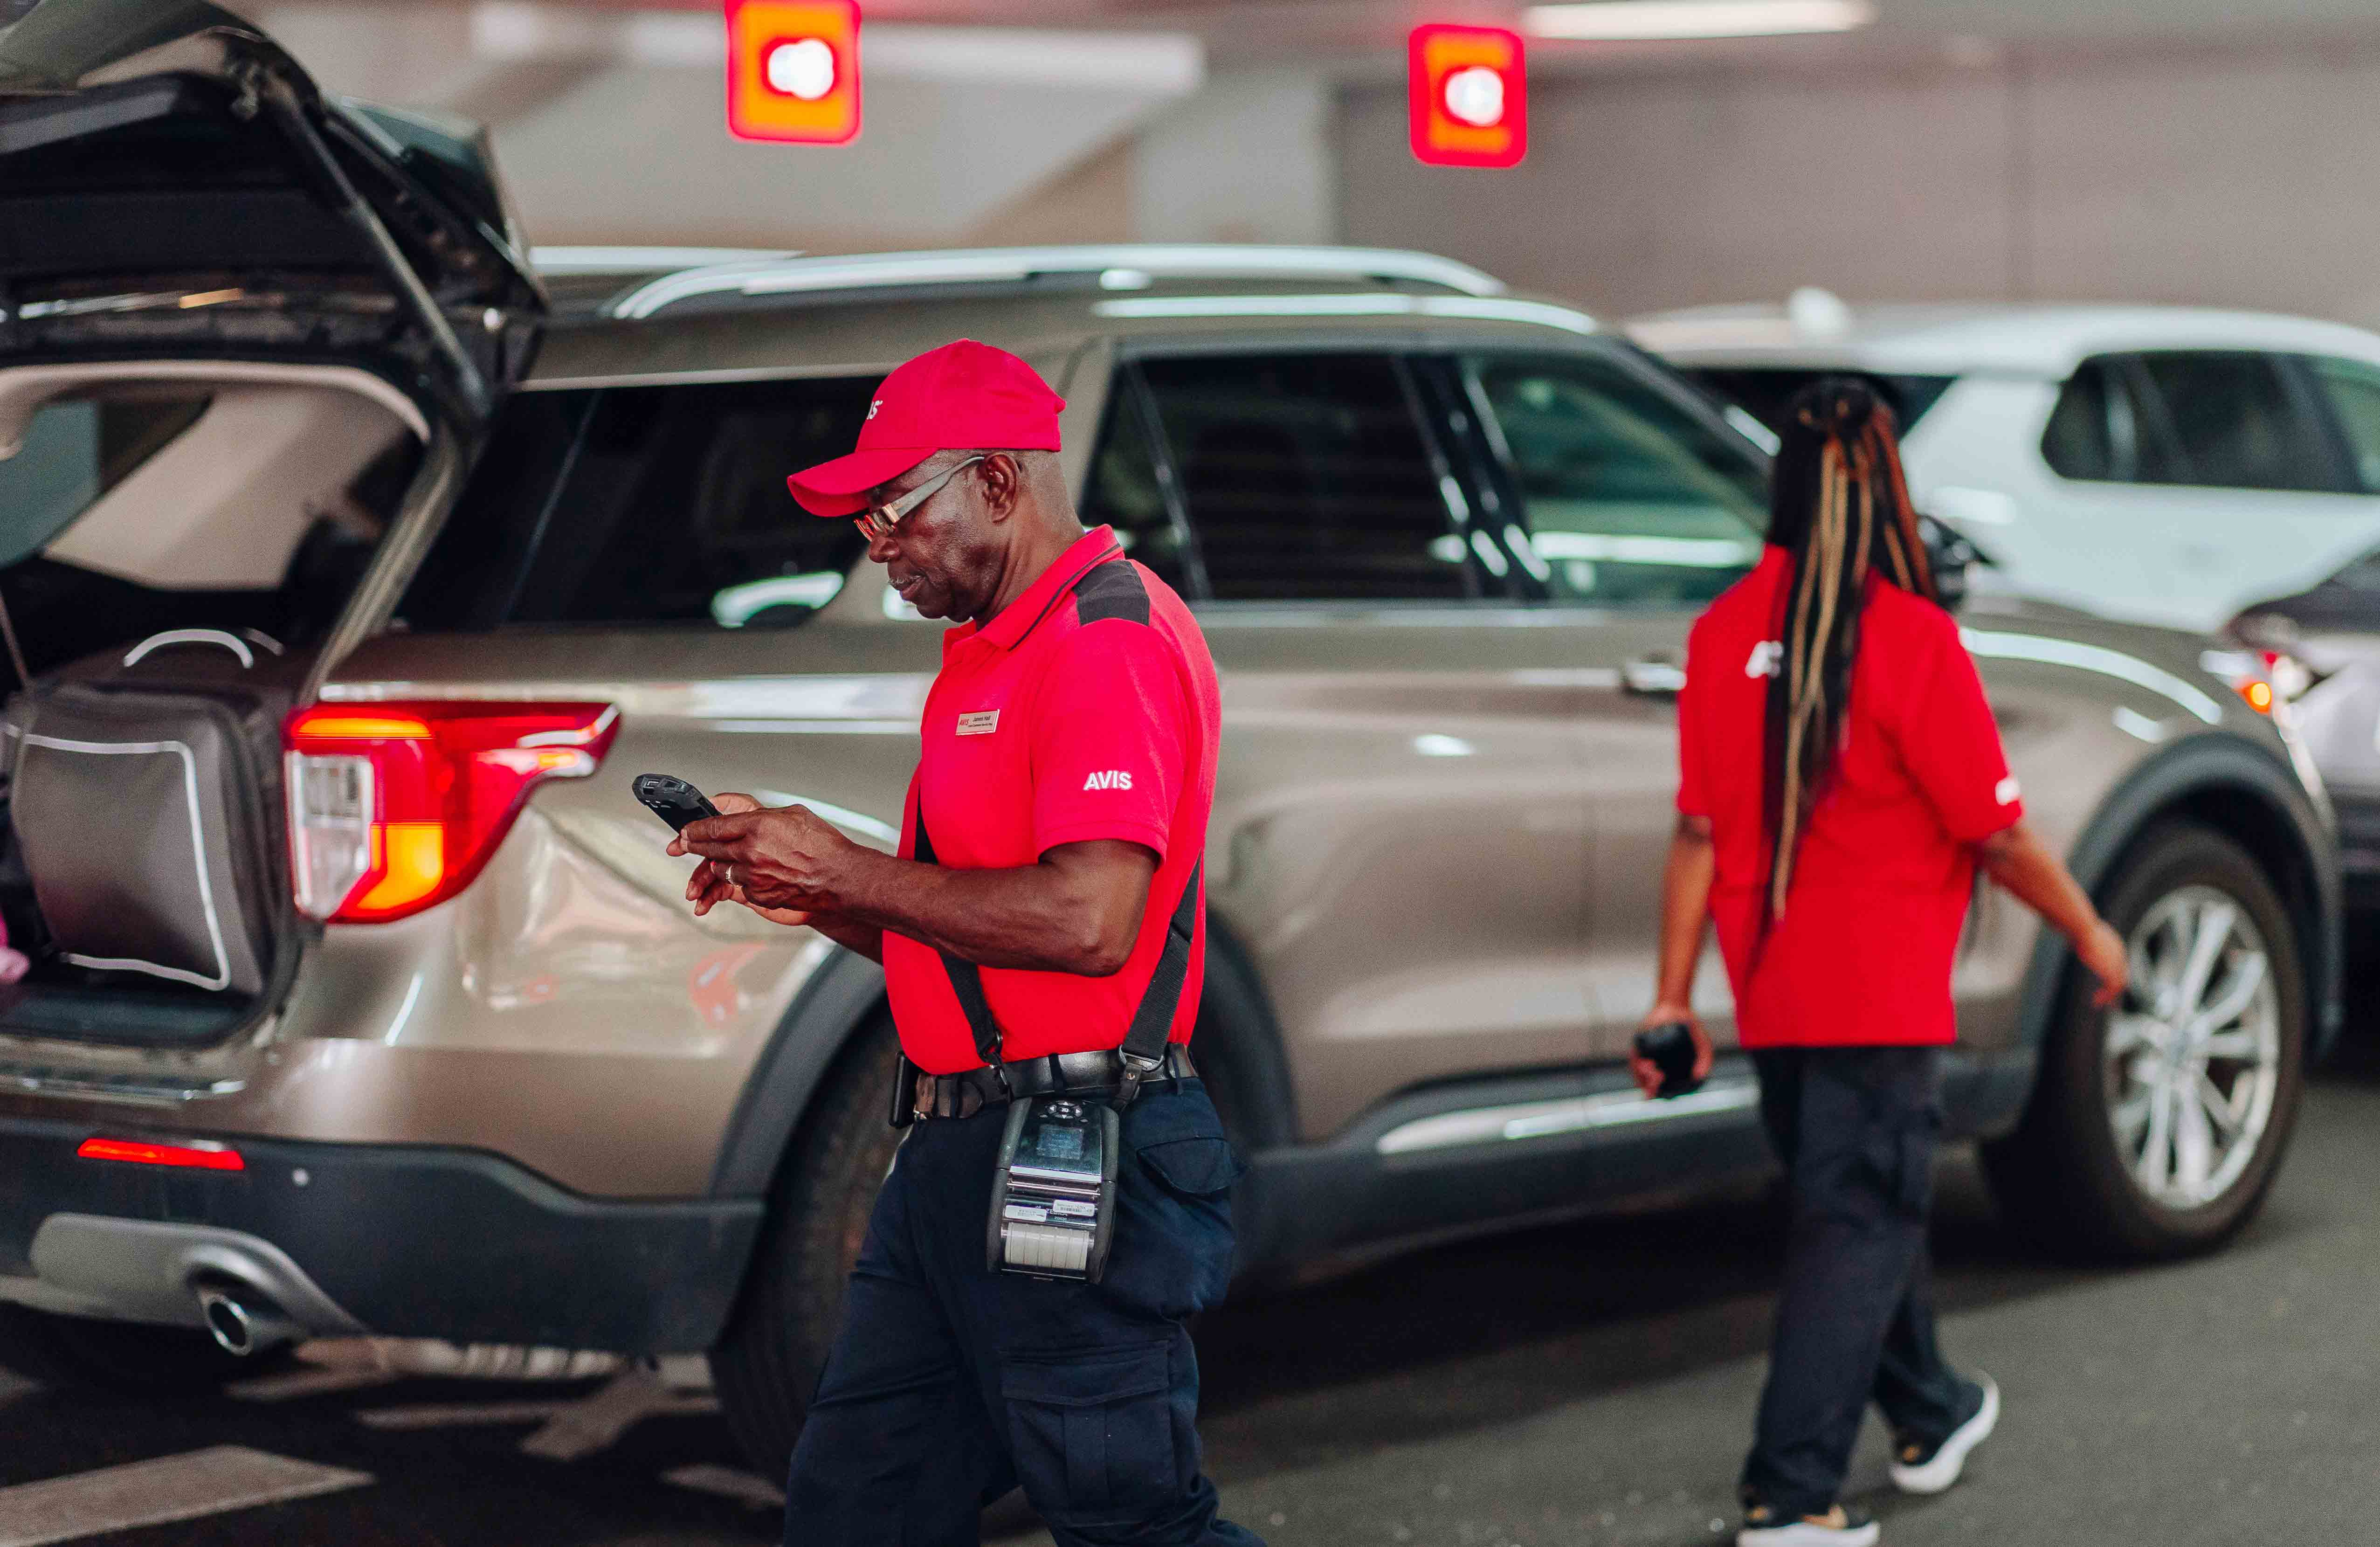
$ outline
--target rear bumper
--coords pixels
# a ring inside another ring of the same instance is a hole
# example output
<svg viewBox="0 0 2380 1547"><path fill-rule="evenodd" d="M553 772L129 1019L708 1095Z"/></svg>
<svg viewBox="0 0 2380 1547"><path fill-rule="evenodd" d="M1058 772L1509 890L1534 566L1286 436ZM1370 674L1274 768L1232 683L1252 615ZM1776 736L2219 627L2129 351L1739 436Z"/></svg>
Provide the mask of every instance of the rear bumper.
<svg viewBox="0 0 2380 1547"><path fill-rule="evenodd" d="M352 1333L645 1353L706 1349L722 1327L761 1224L759 1200L613 1202L576 1196L499 1157L458 1149L331 1144L224 1136L246 1162L241 1172L196 1171L78 1158L89 1125L0 1117L0 1297L83 1314L200 1325L194 1281L241 1281L312 1333Z"/></svg>

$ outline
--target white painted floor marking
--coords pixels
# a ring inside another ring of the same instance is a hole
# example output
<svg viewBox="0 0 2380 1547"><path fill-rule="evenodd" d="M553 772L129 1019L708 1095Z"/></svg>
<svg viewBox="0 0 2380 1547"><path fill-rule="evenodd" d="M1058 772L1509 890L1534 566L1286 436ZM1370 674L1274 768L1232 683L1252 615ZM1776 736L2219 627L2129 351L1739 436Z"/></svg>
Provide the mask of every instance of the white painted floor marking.
<svg viewBox="0 0 2380 1547"><path fill-rule="evenodd" d="M706 1463L683 1467L662 1474L662 1480L675 1486L722 1496L755 1508L781 1508L785 1502L783 1491L759 1476L715 1464Z"/></svg>
<svg viewBox="0 0 2380 1547"><path fill-rule="evenodd" d="M376 1480L369 1474L294 1460L238 1446L227 1445L0 1489L0 1547L33 1547L108 1532L199 1517L365 1486Z"/></svg>
<svg viewBox="0 0 2380 1547"><path fill-rule="evenodd" d="M542 1429L521 1443L521 1452L556 1461L573 1461L612 1446L636 1423L650 1417L718 1412L716 1397L671 1392L655 1370L640 1363L628 1368L590 1395L564 1407Z"/></svg>
<svg viewBox="0 0 2380 1547"><path fill-rule="evenodd" d="M400 1379L395 1372L375 1369L338 1369L301 1368L274 1374L256 1377L231 1383L225 1387L226 1394L239 1400L262 1403L278 1402L379 1386Z"/></svg>
<svg viewBox="0 0 2380 1547"><path fill-rule="evenodd" d="M352 1417L366 1426L383 1431L410 1431L455 1426L543 1423L570 1405L553 1401L397 1406L355 1409Z"/></svg>

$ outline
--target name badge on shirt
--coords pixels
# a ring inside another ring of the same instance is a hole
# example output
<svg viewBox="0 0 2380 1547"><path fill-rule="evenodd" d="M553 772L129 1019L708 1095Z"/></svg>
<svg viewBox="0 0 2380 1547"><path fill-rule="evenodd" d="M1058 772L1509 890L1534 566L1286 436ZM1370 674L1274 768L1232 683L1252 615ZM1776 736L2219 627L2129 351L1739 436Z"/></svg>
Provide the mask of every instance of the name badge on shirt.
<svg viewBox="0 0 2380 1547"><path fill-rule="evenodd" d="M992 710L959 714L956 723L956 735L961 736L988 735L996 731L999 716L998 710Z"/></svg>

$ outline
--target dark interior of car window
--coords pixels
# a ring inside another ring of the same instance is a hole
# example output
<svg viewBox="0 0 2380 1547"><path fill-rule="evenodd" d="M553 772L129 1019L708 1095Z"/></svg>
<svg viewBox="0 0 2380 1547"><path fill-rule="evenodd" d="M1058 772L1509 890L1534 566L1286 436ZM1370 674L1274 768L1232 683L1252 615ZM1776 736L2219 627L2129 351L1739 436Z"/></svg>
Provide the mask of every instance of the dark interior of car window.
<svg viewBox="0 0 2380 1547"><path fill-rule="evenodd" d="M2309 361L2316 383L2326 402L2354 465L2355 483L2363 493L2380 493L2380 367L2361 360L2324 358Z"/></svg>
<svg viewBox="0 0 2380 1547"><path fill-rule="evenodd" d="M1377 601L1458 600L1475 594L1477 583L1466 550L1451 530L1446 502L1396 360L1382 354L1204 355L1142 364L1215 600L1335 600Z"/></svg>
<svg viewBox="0 0 2380 1547"><path fill-rule="evenodd" d="M2338 467L2316 422L2300 408L2276 359L2251 351L2149 352L2137 357L2144 381L2162 407L2181 453L2177 464L2161 469L2143 466L2140 481L2274 491L2337 492L2342 487Z"/></svg>
<svg viewBox="0 0 2380 1547"><path fill-rule="evenodd" d="M1683 372L1720 398L1746 409L1772 431L1781 432L1792 397L1805 386L1825 375L1852 375L1868 384L1891 408L1903 433L1913 428L1958 378L1951 375L1828 371L1808 368L1745 368L1697 366Z"/></svg>
<svg viewBox="0 0 2380 1547"><path fill-rule="evenodd" d="M2119 482L2180 482L2180 459L2162 407L2140 378L2137 361L2131 357L2111 356L2084 360L2062 387L2044 433L2041 451L2051 470L2069 480Z"/></svg>
<svg viewBox="0 0 2380 1547"><path fill-rule="evenodd" d="M0 463L0 586L30 668L36 674L165 630L190 627L260 631L284 646L301 647L319 640L335 620L375 552L419 460L419 443L404 435L364 465L345 486L318 497L275 584L230 589L171 584L169 574L136 578L52 556L45 550L117 487L204 418L212 395L185 388L129 388L108 394L53 399L32 412L18 454Z"/></svg>
<svg viewBox="0 0 2380 1547"><path fill-rule="evenodd" d="M1527 514L1530 542L1548 567L1556 597L1600 603L1701 603L1716 596L1756 562L1767 520L1766 472L1753 457L1653 384L1619 364L1582 356L1486 357L1470 362L1480 396L1501 437Z"/></svg>
<svg viewBox="0 0 2380 1547"><path fill-rule="evenodd" d="M509 410L472 490L456 508L401 612L414 629L521 625L692 625L731 628L795 627L832 602L866 546L853 522L812 518L794 502L784 481L789 471L846 452L855 442L878 377L718 385L610 388L599 394L523 395ZM450 584L462 594L459 606L434 594Z"/></svg>
<svg viewBox="0 0 2380 1547"><path fill-rule="evenodd" d="M1130 376L1120 374L1112 386L1085 492L1080 517L1087 526L1110 525L1129 554L1185 597L1196 594L1187 576L1185 545L1160 485L1148 433Z"/></svg>

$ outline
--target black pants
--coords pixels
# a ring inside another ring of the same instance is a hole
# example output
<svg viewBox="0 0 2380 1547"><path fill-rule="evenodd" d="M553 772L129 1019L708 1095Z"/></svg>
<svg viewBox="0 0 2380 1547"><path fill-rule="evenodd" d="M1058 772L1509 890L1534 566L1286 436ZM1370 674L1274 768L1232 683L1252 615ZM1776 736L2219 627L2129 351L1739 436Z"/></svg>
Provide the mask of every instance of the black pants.
<svg viewBox="0 0 2380 1547"><path fill-rule="evenodd" d="M1218 1518L1216 1492L1202 1472L1195 1423L1199 1378L1184 1319L1222 1294L1233 1255L1228 1190L1240 1171L1199 1080L1148 1086L1123 1115L1116 1234L1100 1284L1038 1280L987 1269L986 1229L993 1167L1007 1110L923 1122L909 1132L880 1196L849 1287L846 1314L792 1461L785 1521L787 1547L975 1547L979 1508L1020 1485L1062 1547L1264 1547L1255 1535Z"/></svg>
<svg viewBox="0 0 2380 1547"><path fill-rule="evenodd" d="M1932 1165L1941 1129L1939 1050L1933 1048L1865 1047L1755 1050L1764 1125L1789 1177L1791 1214L1787 1261L1774 1330L1770 1368L1742 1488L1787 1518L1823 1512L1837 1501L1866 1402L1876 1400L1896 1431L1931 1442L1945 1438L1962 1420L1965 1392L1937 1347L1926 1234Z"/></svg>

